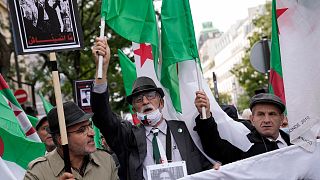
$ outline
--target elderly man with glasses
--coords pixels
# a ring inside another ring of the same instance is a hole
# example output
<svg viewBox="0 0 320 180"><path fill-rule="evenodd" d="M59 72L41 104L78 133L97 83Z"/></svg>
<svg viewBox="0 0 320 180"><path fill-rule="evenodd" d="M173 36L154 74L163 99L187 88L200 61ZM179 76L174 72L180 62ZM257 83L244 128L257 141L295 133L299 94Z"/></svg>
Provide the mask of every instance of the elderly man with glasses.
<svg viewBox="0 0 320 180"><path fill-rule="evenodd" d="M96 78L91 97L91 103L94 114L93 121L100 131L105 137L107 142L113 151L117 154L120 164L119 175L121 179L140 180L147 179L147 167L151 165L170 162L185 161L188 174L193 174L211 168L212 164L207 160L195 145L185 124L183 121L169 120L164 119L161 112L164 105L164 93L162 89L156 86L153 80L147 77L140 77L134 82L131 95L127 96L127 102L132 105L133 109L141 123L137 125L133 125L128 121L119 119L112 111L109 102L109 94L107 90L107 71L110 59L110 50L106 40L97 38L95 45L92 49L97 65L98 63L98 55L104 56L103 69L103 75L102 79Z"/></svg>
<svg viewBox="0 0 320 180"><path fill-rule="evenodd" d="M65 172L64 168L63 151L61 143L61 138L58 121L57 109L54 108L48 113L49 131L57 148L43 157L38 158L30 163L24 179L39 179L43 180L62 179L103 179L114 180L118 179L117 170L116 166L111 156L106 152L98 150L96 148L94 140L94 132L92 128L92 122L88 119L92 118L92 114L88 114L83 111L73 102L67 102L63 104L67 131L68 143L72 174Z"/></svg>

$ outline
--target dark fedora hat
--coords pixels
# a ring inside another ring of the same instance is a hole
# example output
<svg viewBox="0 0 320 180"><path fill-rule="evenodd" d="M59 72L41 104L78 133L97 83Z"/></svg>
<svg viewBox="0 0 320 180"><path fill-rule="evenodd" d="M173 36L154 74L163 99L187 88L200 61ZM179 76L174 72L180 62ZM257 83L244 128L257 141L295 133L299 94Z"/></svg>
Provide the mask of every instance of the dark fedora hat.
<svg viewBox="0 0 320 180"><path fill-rule="evenodd" d="M47 116L42 117L40 120L39 119L35 127L37 131L38 131L41 125L46 121L47 121Z"/></svg>
<svg viewBox="0 0 320 180"><path fill-rule="evenodd" d="M66 127L69 127L78 123L85 121L89 119L93 116L93 113L86 113L81 109L73 102L70 101L68 102L63 103L63 106L65 118ZM49 125L49 133L56 133L60 132L59 126L58 119L57 107L54 107L48 114L47 116Z"/></svg>
<svg viewBox="0 0 320 180"><path fill-rule="evenodd" d="M284 112L286 108L284 104L281 99L277 96L269 93L261 93L252 97L250 101L250 110L252 111L253 108L256 104L267 103L273 104L277 106L281 111L282 114Z"/></svg>
<svg viewBox="0 0 320 180"><path fill-rule="evenodd" d="M162 97L164 97L164 93L162 89L163 88L158 88L154 82L151 78L142 76L143 77L138 77L134 82L131 95L128 95L126 99L129 104L132 104L132 100L134 96L136 96L143 92L150 91L154 91L158 92L161 96Z"/></svg>

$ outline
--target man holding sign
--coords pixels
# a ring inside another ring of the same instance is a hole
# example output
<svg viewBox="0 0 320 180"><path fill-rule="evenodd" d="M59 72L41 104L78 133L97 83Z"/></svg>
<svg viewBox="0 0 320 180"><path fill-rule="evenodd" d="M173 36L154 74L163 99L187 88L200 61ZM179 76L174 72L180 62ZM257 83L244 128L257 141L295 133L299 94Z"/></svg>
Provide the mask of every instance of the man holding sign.
<svg viewBox="0 0 320 180"><path fill-rule="evenodd" d="M178 162L185 161L188 174L196 173L208 169L212 167L211 163L206 159L195 145L185 124L183 121L167 120L164 119L161 112L164 105L164 93L162 89L156 86L153 80L147 77L141 77L137 78L133 85L132 93L127 98L127 102L133 106L133 110L137 113L137 116L141 123L137 125L133 125L128 121L123 121L116 116L111 110L109 102L109 94L107 90L107 71L110 59L110 51L106 39L97 38L93 51L97 66L98 62L98 55L104 56L102 79L96 78L91 97L91 103L94 114L93 119L94 123L98 127L113 151L117 154L120 164L119 173L122 179L138 180L147 179L147 168L152 165L171 162ZM202 104L196 104L200 110Z"/></svg>

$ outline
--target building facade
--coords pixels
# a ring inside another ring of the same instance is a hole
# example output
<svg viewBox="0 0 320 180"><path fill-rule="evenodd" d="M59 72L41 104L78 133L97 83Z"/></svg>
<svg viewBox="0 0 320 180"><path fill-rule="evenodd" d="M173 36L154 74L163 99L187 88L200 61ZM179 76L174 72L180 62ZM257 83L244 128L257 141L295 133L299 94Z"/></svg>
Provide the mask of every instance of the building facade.
<svg viewBox="0 0 320 180"><path fill-rule="evenodd" d="M225 93L231 96L232 101L231 104L237 105L237 100L239 95L244 93L238 82L236 78L230 71L235 65L241 63L242 59L245 54L245 50L249 47L248 37L251 36L254 31L258 31L259 30L252 25L252 20L259 15L263 14L265 11L264 5L260 5L260 6L248 9L249 15L247 18L238 21L225 32L216 38L206 39L199 48L199 53L202 64L204 76L212 90L214 86L213 79L213 72L215 73L217 80L218 89L219 93Z"/></svg>

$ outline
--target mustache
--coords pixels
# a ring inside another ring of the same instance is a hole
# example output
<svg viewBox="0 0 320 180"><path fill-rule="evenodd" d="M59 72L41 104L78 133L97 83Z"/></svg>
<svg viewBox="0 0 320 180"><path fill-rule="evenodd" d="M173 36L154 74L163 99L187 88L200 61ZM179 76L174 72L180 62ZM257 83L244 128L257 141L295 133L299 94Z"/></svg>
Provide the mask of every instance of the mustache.
<svg viewBox="0 0 320 180"><path fill-rule="evenodd" d="M143 106L140 113L146 112L145 111L150 109L154 110L155 108L152 104L148 104L144 106Z"/></svg>

